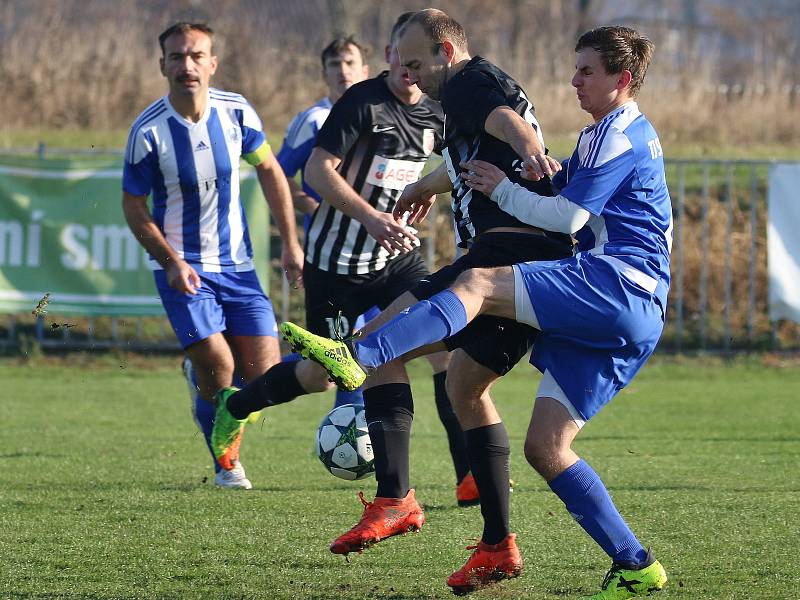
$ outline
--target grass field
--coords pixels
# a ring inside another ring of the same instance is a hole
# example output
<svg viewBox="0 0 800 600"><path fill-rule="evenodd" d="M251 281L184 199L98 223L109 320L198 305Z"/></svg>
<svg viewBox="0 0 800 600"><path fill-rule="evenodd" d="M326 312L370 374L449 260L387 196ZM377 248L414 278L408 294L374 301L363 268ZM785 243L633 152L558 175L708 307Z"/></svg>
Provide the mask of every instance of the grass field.
<svg viewBox="0 0 800 600"><path fill-rule="evenodd" d="M412 478L429 521L420 534L389 540L347 561L328 552L328 542L355 522L362 510L355 494L362 488L371 498L375 481L345 482L326 474L311 452L316 424L330 406L331 396L318 395L270 410L264 423L250 427L241 455L256 489L246 493L216 490L204 445L188 416L188 401L177 358L141 359L107 356L99 361L82 357L29 364L0 361L0 598L394 598L450 598L444 579L469 556L464 547L481 531L478 508L457 508L445 436L436 416L426 364L414 368L418 406L413 435ZM668 570L670 582L659 598L714 599L796 599L800 594L800 564L795 553L800 540L800 432L800 370L746 359L731 363L658 359L583 432L576 447L605 480L620 509L644 543L652 546ZM597 589L609 563L524 461L521 445L537 380L528 365L521 365L496 387L495 395L512 439L512 475L517 484L512 497L512 523L527 565L522 577L473 595L477 598L571 599Z"/></svg>

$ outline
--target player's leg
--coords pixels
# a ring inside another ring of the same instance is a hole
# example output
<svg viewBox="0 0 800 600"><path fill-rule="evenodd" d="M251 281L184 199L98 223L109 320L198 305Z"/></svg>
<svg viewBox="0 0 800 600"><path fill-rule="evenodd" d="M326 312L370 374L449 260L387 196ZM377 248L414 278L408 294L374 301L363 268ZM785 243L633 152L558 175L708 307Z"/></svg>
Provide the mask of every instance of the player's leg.
<svg viewBox="0 0 800 600"><path fill-rule="evenodd" d="M481 540L470 559L447 579L455 593L465 593L503 579L516 576L521 572L523 563L509 526L510 500L509 458L510 446L507 433L490 395L491 386L500 377L509 371L528 352L536 332L529 327L505 319L483 316L473 322L457 336L447 340L447 347L458 347L452 353L448 389L464 431L470 464L479 493L483 523Z"/></svg>
<svg viewBox="0 0 800 600"><path fill-rule="evenodd" d="M416 304L381 327L352 343L359 361L364 367L371 368L383 365L414 350L440 341L455 334L481 313L512 319L515 319L514 300L514 276L512 267L470 269L461 274L450 288Z"/></svg>
<svg viewBox="0 0 800 600"><path fill-rule="evenodd" d="M572 450L572 443L583 425L614 397L618 390L628 383L653 351L663 325L663 313L648 292L622 283L616 273L580 264L582 258L550 270L523 267L518 270L519 285L527 291L518 301L518 318L539 325L544 333L535 350L532 361L543 374L525 444L526 459L541 475L581 526L612 560L612 568L596 598L628 598L662 588L667 579L663 568L641 544L620 514L598 474ZM565 305L576 307L571 311L563 311Z"/></svg>
<svg viewBox="0 0 800 600"><path fill-rule="evenodd" d="M255 272L223 273L218 276L218 294L226 322L226 338L231 348L237 372L241 374L245 381L253 382L280 359L277 330L272 304L264 294ZM249 410L242 414L231 412L232 399L239 395L239 390L227 384L217 391L216 398L216 408L211 438L212 451L224 469L234 470L239 468L239 448L247 416L254 411Z"/></svg>
<svg viewBox="0 0 800 600"><path fill-rule="evenodd" d="M225 474L212 449L211 437L214 418L213 396L218 388L230 385L234 366L233 356L228 345L221 332L225 330L225 321L222 307L216 292L217 286L216 274L200 272L202 284L195 295L184 294L170 287L163 271L154 271L154 280L170 323L187 357L186 366L192 365L191 372L186 373L193 405L193 416L203 435L213 460L217 483L225 487L248 487L249 483L244 476L232 485L218 481L219 476Z"/></svg>
<svg viewBox="0 0 800 600"><path fill-rule="evenodd" d="M572 450L571 445L580 428L562 401L540 395L536 401L525 444L525 454L528 461L542 476L556 495L561 499L567 510L586 532L611 558L613 565L603 589L595 598L628 598L661 588L666 582L666 575L662 566L641 544L619 512L601 479L593 469Z"/></svg>

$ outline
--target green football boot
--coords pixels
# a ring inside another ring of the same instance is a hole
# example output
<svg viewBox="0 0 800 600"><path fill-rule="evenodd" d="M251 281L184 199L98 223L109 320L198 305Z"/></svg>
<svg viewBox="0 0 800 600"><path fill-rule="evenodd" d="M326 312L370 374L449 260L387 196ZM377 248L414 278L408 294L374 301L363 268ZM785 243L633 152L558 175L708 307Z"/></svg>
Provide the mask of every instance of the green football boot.
<svg viewBox="0 0 800 600"><path fill-rule="evenodd" d="M238 459L239 449L246 419L237 419L227 410L227 402L230 396L239 390L235 387L226 387L218 391L214 397L216 409L211 438L212 450L220 465L224 470L229 471L233 470Z"/></svg>
<svg viewBox="0 0 800 600"><path fill-rule="evenodd" d="M584 600L619 600L648 595L652 592L661 590L667 582L667 575L661 563L654 558L649 550L647 557L644 562L646 566L638 568L630 568L634 565L614 563L606 575L599 592L589 597L584 598Z"/></svg>
<svg viewBox="0 0 800 600"><path fill-rule="evenodd" d="M346 344L342 341L329 339L313 334L290 322L285 322L280 324L280 329L283 339L288 342L293 351L298 352L302 356L318 363L328 372L330 379L343 389L352 391L360 387L366 378L366 372L352 355Z"/></svg>

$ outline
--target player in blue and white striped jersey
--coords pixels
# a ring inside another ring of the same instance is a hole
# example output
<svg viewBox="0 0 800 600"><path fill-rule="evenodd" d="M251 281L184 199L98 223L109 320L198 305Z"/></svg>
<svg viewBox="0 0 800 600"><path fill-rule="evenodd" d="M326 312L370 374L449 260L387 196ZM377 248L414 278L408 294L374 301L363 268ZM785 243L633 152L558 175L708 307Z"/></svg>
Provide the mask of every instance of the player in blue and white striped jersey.
<svg viewBox="0 0 800 600"><path fill-rule="evenodd" d="M334 103L354 84L364 80L369 76L369 68L365 61L370 50L353 35L337 37L324 48L321 54L323 80L328 88L328 95L295 116L290 123L277 158L289 181L292 191L295 208L304 214L304 228L307 232L313 214L320 202L320 196L305 182L305 167L316 143L318 134L329 114ZM299 170L301 174L301 187L296 186L293 178Z"/></svg>
<svg viewBox="0 0 800 600"><path fill-rule="evenodd" d="M169 94L152 104L136 119L129 133L123 173L123 209L130 228L149 253L158 291L175 334L194 365L199 393L195 415L209 443L214 415L212 399L218 390L231 386L234 368L249 382L280 359L273 308L255 274L248 227L240 196L240 158L253 165L283 242L282 262L288 277L296 281L301 278L303 255L296 237L290 193L286 179L268 145L258 115L242 96L208 87L218 63L212 51L213 31L204 24L177 23L158 36L162 51L161 70L169 85ZM223 487L251 487L238 460L238 452L215 463L216 483Z"/></svg>

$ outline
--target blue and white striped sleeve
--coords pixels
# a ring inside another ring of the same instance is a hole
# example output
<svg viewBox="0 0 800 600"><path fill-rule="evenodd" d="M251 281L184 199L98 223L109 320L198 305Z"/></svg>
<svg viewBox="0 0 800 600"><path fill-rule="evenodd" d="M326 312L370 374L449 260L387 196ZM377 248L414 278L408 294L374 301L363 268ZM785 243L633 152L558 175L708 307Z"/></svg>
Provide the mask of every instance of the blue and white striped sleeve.
<svg viewBox="0 0 800 600"><path fill-rule="evenodd" d="M159 165L153 130L132 129L129 135L123 168L123 191L135 196L145 196L149 195L153 187Z"/></svg>
<svg viewBox="0 0 800 600"><path fill-rule="evenodd" d="M266 157L270 148L263 130L262 122L251 105L248 103L236 111L239 122L242 132L242 156L249 163L253 165L259 165Z"/></svg>

